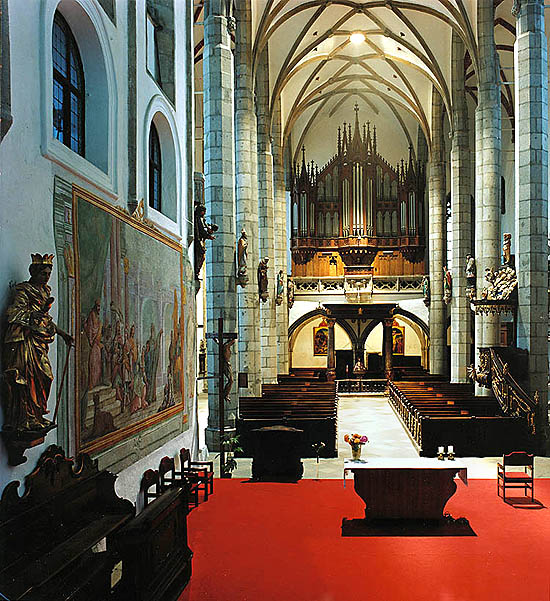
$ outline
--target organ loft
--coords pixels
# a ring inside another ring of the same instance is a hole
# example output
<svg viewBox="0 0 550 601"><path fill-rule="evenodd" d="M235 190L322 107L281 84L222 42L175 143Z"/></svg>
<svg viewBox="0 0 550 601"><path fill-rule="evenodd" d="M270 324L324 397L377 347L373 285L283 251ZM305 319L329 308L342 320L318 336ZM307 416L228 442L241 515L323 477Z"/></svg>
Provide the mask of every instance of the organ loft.
<svg viewBox="0 0 550 601"><path fill-rule="evenodd" d="M336 154L320 169L313 161L306 163L306 148L302 147L302 159L300 167L294 164L292 176L292 234L291 238L292 272L294 276L391 275L413 275L425 273L424 257L426 248L425 229L425 195L426 179L425 164L415 158L411 145L407 161L403 159L394 167L378 152L376 127L367 122L360 126L359 107L355 104L355 125L344 122L337 132Z"/></svg>

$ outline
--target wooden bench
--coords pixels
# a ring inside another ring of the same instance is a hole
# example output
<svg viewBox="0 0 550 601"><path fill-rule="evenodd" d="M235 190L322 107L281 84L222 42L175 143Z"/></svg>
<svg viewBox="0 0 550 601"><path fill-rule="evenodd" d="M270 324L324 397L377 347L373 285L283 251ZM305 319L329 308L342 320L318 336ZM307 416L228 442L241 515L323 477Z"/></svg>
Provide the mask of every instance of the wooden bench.
<svg viewBox="0 0 550 601"><path fill-rule="evenodd" d="M300 446L300 457L312 457L316 455L311 445L324 441L325 447L320 455L327 457L337 457L336 431L337 409L336 386L334 382L321 382L317 380L307 379L303 376L292 382L289 377L279 378L279 384L263 384L261 397L241 397L239 405L239 416L237 420L237 430L243 450L242 456L251 456L253 452L253 439L252 430L260 428L281 425L303 430Z"/></svg>
<svg viewBox="0 0 550 601"><path fill-rule="evenodd" d="M390 403L406 428L419 453L426 456L435 456L439 446L453 445L456 454L460 456L502 454L503 450L516 445L526 437L525 427L518 418L505 417L495 399L484 397L474 397L472 384L455 384L425 380L412 382L389 382L388 388Z"/></svg>
<svg viewBox="0 0 550 601"><path fill-rule="evenodd" d="M20 497L18 493L19 482L15 481L7 485L0 501L0 591L8 600L51 601L77 601L107 599L111 593L111 573L119 558L112 545L117 531L134 516L135 510L132 503L117 496L114 489L115 476L107 471L98 469L97 464L86 455L80 455L76 462L65 456L63 449L52 444L41 456L35 470L25 478L25 494ZM91 551L106 538L106 550L95 552Z"/></svg>
<svg viewBox="0 0 550 601"><path fill-rule="evenodd" d="M145 509L118 531L113 543L122 561L122 577L115 587L111 599L115 601L177 601L190 578L192 566L192 552L188 546L187 523L188 504L186 488L177 487L164 488L158 470L147 470L142 481L142 488L152 486ZM98 597L96 601L102 601L108 597Z"/></svg>

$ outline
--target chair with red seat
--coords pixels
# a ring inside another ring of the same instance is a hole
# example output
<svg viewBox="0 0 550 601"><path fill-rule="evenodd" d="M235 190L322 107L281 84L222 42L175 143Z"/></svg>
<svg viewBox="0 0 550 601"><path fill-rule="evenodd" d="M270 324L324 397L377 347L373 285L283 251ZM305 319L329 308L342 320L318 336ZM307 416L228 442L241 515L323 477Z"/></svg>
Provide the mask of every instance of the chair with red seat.
<svg viewBox="0 0 550 601"><path fill-rule="evenodd" d="M189 449L183 448L179 452L180 458L180 463L181 475L189 478L192 482L194 481L199 483L199 487L204 491L204 497L206 501L209 494L213 494L214 469L212 461L192 461Z"/></svg>
<svg viewBox="0 0 550 601"><path fill-rule="evenodd" d="M161 459L158 472L159 472L160 490L163 492L172 487L178 487L184 489L187 496L187 506L189 510L189 504L192 500L195 507L199 504L198 494L199 490L199 483L190 481L189 479L181 475L181 472L176 471L174 458L166 456Z"/></svg>
<svg viewBox="0 0 550 601"><path fill-rule="evenodd" d="M500 490L502 487L502 492L503 500L506 501L506 489L517 488L523 488L526 496L529 489L531 492L531 500L534 500L534 456L524 451L516 451L503 456L503 462L497 464L497 495L500 496Z"/></svg>

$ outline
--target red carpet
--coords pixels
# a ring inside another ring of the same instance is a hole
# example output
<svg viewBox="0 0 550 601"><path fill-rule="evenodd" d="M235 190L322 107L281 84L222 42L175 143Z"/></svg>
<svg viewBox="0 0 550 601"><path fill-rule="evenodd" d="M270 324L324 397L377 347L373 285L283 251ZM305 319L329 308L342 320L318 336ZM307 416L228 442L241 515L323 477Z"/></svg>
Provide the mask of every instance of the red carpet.
<svg viewBox="0 0 550 601"><path fill-rule="evenodd" d="M189 544L194 553L192 579L179 601L509 601L550 601L550 570L548 564L550 542L550 480L536 480L535 496L544 507L536 509L512 507L496 497L496 481L471 480L468 487L457 481L458 490L445 508L455 518L466 517L477 536L465 537L370 537L342 538L340 529L342 517L355 518L363 516L363 505L349 480L345 490L340 480L302 480L297 484L251 483L235 480L216 480L214 495L191 512L189 519Z"/></svg>

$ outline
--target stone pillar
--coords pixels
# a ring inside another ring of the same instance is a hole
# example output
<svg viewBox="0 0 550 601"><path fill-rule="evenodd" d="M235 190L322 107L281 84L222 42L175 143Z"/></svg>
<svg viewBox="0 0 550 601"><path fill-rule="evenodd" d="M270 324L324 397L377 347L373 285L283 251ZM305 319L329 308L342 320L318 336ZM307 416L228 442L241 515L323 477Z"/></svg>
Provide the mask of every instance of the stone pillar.
<svg viewBox="0 0 550 601"><path fill-rule="evenodd" d="M275 296L276 277L274 255L274 203L273 180L273 162L272 147L269 117L269 105L270 97L268 51L267 46L262 53L258 62L256 81L257 119L258 178L260 258L266 257L270 258L268 271L269 287L269 297L267 301L262 303L260 308L261 338L261 367L262 383L277 382L277 342Z"/></svg>
<svg viewBox="0 0 550 601"><path fill-rule="evenodd" d="M336 365L335 348L335 319L326 319L328 327L327 357L327 381L335 381L335 369Z"/></svg>
<svg viewBox="0 0 550 601"><path fill-rule="evenodd" d="M516 0L513 11L517 18L517 35L514 49L515 61L515 100L517 119L515 142L516 254L516 268L518 275L518 347L527 349L529 353L528 382L531 396L537 391L539 395L539 406L536 424L539 436L539 452L547 454L548 426L548 257L547 249L548 221L548 99L547 44L545 29L543 0Z"/></svg>
<svg viewBox="0 0 550 601"><path fill-rule="evenodd" d="M256 141L255 131L256 123L254 106L251 49L251 11L250 0L244 0L236 4L235 77L235 149L236 171L236 203L237 215L236 234L239 239L243 228L247 235L248 247L247 275L249 279L248 284L237 287L239 336L238 342L239 358L239 371L248 374L248 388L242 391L244 396L261 396L260 310L258 293L257 268L259 259L258 212L257 187Z"/></svg>
<svg viewBox="0 0 550 601"><path fill-rule="evenodd" d="M285 284L281 304L276 306L277 356L277 373L289 373L289 347L288 330L289 324L287 296L286 292L288 267L287 252L287 212L286 189L284 174L281 104L279 99L276 103L273 124L273 160L274 170L273 174L274 186L274 215L275 231L274 235L275 255L275 274L279 274L282 269Z"/></svg>
<svg viewBox="0 0 550 601"><path fill-rule="evenodd" d="M494 37L494 4L490 2L478 2L478 38L479 60L478 106L476 110L476 213L475 220L479 227L476 232L477 287L479 293L486 285L484 276L486 268L495 269L500 265L500 190L501 168L501 113L499 63ZM495 346L500 345L500 320L498 316L483 316L477 315L475 319L476 347ZM491 394L488 389L476 387L476 394L487 395ZM476 366L479 360L476 352Z"/></svg>
<svg viewBox="0 0 550 601"><path fill-rule="evenodd" d="M432 145L429 169L429 260L430 294L429 320L430 336L430 373L444 375L447 371L446 349L447 345L446 333L447 327L447 315L446 306L443 300L443 267L445 263L447 229L446 224L445 173L443 130L442 126L443 114L443 104L441 96L436 89L432 87Z"/></svg>
<svg viewBox="0 0 550 601"><path fill-rule="evenodd" d="M228 16L225 12L226 4L224 0L209 0L205 5L203 78L204 76L204 149L205 201L208 219L219 226L214 241L207 243L205 284L207 288L207 333L217 332L217 318L224 317L224 328L226 332L237 332L237 302L235 272L235 231L234 174L233 91L233 60L228 29ZM218 391L217 378L209 381L208 403L209 407L208 426L206 430L206 442L210 450L219 450L218 423ZM226 406L226 428L234 428L237 392L234 384L230 402ZM207 350L207 362L216 372L218 364L218 346L210 338ZM232 370L237 363L235 351L232 358Z"/></svg>
<svg viewBox="0 0 550 601"><path fill-rule="evenodd" d="M383 318L383 337L384 359L384 365L385 377L389 380L393 380L394 375L393 370L393 338L392 334L393 318Z"/></svg>
<svg viewBox="0 0 550 601"><path fill-rule="evenodd" d="M451 306L451 382L469 382L466 369L470 363L471 331L472 316L469 301L466 297L466 281L465 268L467 260L466 256L472 253L471 244L471 232L472 222L470 190L470 165L469 128L464 77L464 59L465 51L464 44L458 34L453 30L452 39L452 123L451 176L452 263L451 267L453 286Z"/></svg>

